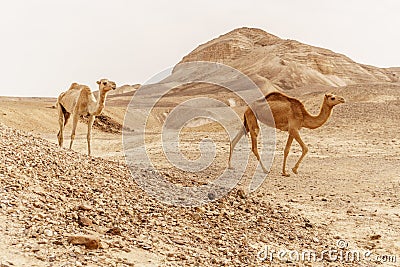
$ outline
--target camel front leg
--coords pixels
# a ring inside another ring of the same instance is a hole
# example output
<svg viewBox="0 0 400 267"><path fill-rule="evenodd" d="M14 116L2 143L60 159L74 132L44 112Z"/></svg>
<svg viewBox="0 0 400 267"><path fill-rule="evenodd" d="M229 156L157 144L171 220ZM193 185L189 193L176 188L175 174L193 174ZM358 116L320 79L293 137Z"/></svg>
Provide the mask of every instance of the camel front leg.
<svg viewBox="0 0 400 267"><path fill-rule="evenodd" d="M299 159L295 165L292 169L292 171L296 174L298 173L298 169L300 164L307 153L308 152L308 148L304 142L302 140L298 131L296 130L297 131L293 131L293 135L294 139L298 142L302 149L302 154Z"/></svg>
<svg viewBox="0 0 400 267"><path fill-rule="evenodd" d="M72 146L75 136L76 130L79 117L79 115L78 114L74 114L73 119L72 132L71 134L70 147L69 147L71 150Z"/></svg>
<svg viewBox="0 0 400 267"><path fill-rule="evenodd" d="M88 123L87 141L88 145L88 154L90 157L91 153L91 132L92 128L95 118L95 116L91 115L90 115Z"/></svg>
<svg viewBox="0 0 400 267"><path fill-rule="evenodd" d="M282 175L288 177L291 175L286 172L286 165L287 159L290 149L293 140L293 136L289 134L288 138L284 151L284 155L283 164Z"/></svg>

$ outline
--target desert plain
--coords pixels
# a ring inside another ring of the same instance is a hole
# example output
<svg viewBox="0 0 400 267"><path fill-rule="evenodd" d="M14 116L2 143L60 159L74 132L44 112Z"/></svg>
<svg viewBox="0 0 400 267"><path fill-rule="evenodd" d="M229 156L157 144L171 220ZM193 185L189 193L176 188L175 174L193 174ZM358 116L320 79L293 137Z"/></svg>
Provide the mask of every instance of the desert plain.
<svg viewBox="0 0 400 267"><path fill-rule="evenodd" d="M81 118L72 150L67 148L72 125L67 124L63 149L57 145L58 117L55 107L56 98L0 97L0 182L0 242L2 266L279 266L396 266L400 260L400 179L400 95L399 68L379 68L357 63L343 55L290 40L284 40L258 29L240 28L199 46L179 62L170 77L160 82L172 86L176 80L184 78L177 68L185 62L202 61L223 63L241 71L256 83L264 94L278 90L302 101L309 113L318 114L325 93L333 93L346 98L346 103L336 106L326 124L314 130L302 129L300 134L310 149L297 173L284 178L280 172L288 133L276 130L276 146L270 171L261 186L254 192L249 192L248 186L254 172L261 172L246 137L239 144L234 153L235 160L247 166L246 171L236 187L220 199L198 207L184 207L165 204L150 196L135 182L135 177L151 178L160 173L179 186L198 186L210 182L227 168L230 138L218 122L199 121L184 128L180 134L180 148L185 158L194 159L200 156L199 143L203 138L212 138L216 148L216 156L208 168L196 173L179 170L163 157L159 137L166 116L177 105L191 98L201 96L216 99L225 103L241 117L246 107L238 97L217 86L202 84L187 84L175 88L157 104L148 120L147 153L154 162L154 170L142 167L140 158L130 169L125 160L123 134L129 104L136 91L150 85L121 86L107 97L105 109L93 127L92 156L87 156L85 117ZM317 260L295 260L286 255L285 260L262 258L266 246L271 250L322 252L326 250L369 252L368 256L357 260L337 259L326 255ZM100 240L100 247L93 249L68 243L68 237L75 235L94 236ZM301 154L300 146L294 141L288 160L289 171ZM130 111L140 115L140 109L129 107ZM261 132L266 132L266 126L261 126ZM68 84L59 93L68 89Z"/></svg>

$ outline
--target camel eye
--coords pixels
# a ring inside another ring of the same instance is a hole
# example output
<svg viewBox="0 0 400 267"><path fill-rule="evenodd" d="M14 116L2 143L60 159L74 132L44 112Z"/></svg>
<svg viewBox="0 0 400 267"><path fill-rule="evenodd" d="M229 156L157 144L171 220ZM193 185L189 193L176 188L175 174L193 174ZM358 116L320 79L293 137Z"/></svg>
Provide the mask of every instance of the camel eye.
<svg viewBox="0 0 400 267"><path fill-rule="evenodd" d="M331 97L331 100L335 100L335 97Z"/></svg>
<svg viewBox="0 0 400 267"><path fill-rule="evenodd" d="M103 85L107 85L107 82L103 82Z"/></svg>

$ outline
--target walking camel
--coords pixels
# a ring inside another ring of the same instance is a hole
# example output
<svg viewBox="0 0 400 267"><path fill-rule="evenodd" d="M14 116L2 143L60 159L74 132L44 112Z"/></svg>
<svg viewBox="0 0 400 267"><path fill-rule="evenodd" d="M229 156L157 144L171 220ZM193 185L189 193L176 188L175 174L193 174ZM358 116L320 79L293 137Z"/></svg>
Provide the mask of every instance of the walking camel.
<svg viewBox="0 0 400 267"><path fill-rule="evenodd" d="M286 162L293 139L299 143L302 149L302 153L292 170L296 175L298 172L298 167L308 151L306 144L301 139L299 132L302 127L311 129L315 129L323 125L330 117L333 107L341 103L345 103L345 98L331 94L325 94L319 114L316 116L312 115L307 111L302 103L298 100L278 92L273 92L268 94L263 98L251 104L244 114L244 123L243 127L237 134L231 142L230 147L230 153L228 163L229 168L232 168L231 161L233 151L236 145L243 136L250 132L252 144L252 151L260 163L263 170L266 174L268 172L260 159L257 146L257 137L259 133L259 126L257 120L271 127L274 127L283 131L287 131L289 135L284 152L282 175L287 177L290 176L286 171ZM269 105L273 120L265 109ZM268 105L264 102L266 101Z"/></svg>
<svg viewBox="0 0 400 267"><path fill-rule="evenodd" d="M105 101L107 93L111 90L115 90L116 86L115 82L106 79L102 79L96 83L99 85L99 96L97 101L93 94L88 86L75 83L72 83L69 89L59 95L56 105L58 111L59 121L59 131L57 135L60 148L63 146L63 131L72 113L73 117L73 123L70 144L70 148L71 150L75 135L78 120L80 115L89 115L87 136L88 150L88 155L91 155L91 131L95 117L101 114L105 106Z"/></svg>

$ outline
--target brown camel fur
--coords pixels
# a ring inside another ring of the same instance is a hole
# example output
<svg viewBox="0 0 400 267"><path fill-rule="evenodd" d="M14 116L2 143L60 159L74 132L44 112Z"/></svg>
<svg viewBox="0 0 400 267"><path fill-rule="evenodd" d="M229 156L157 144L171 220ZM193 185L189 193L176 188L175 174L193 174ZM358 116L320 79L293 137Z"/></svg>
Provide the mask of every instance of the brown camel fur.
<svg viewBox="0 0 400 267"><path fill-rule="evenodd" d="M88 86L75 83L71 84L70 88L65 92L61 93L57 101L56 105L59 117L59 127L60 129L57 136L60 148L63 146L63 131L68 121L71 114L73 115L73 124L70 145L71 150L75 135L78 120L80 115L89 115L87 138L88 148L88 155L91 155L91 148L90 144L91 140L91 130L96 116L100 115L105 105L106 94L111 90L116 90L116 83L106 79L102 79L96 83L99 85L99 98L97 102L96 99Z"/></svg>
<svg viewBox="0 0 400 267"><path fill-rule="evenodd" d="M273 92L268 94L262 99L254 102L244 113L244 127L240 130L232 141L230 147L230 152L228 164L230 169L232 155L234 148L240 139L249 132L251 137L252 145L252 150L258 161L259 161L264 172L268 172L260 159L257 146L257 137L259 133L259 126L257 120L269 126L288 132L289 136L284 151L284 155L282 173L283 176L290 176L286 171L286 162L293 139L299 143L302 149L302 154L292 170L297 175L299 166L308 151L306 144L301 139L299 132L302 127L313 129L320 127L328 120L335 105L345 102L344 98L330 94L326 94L320 109L320 113L316 116L312 115L307 111L302 103L298 100L278 92ZM265 114L265 100L268 104L273 118Z"/></svg>

